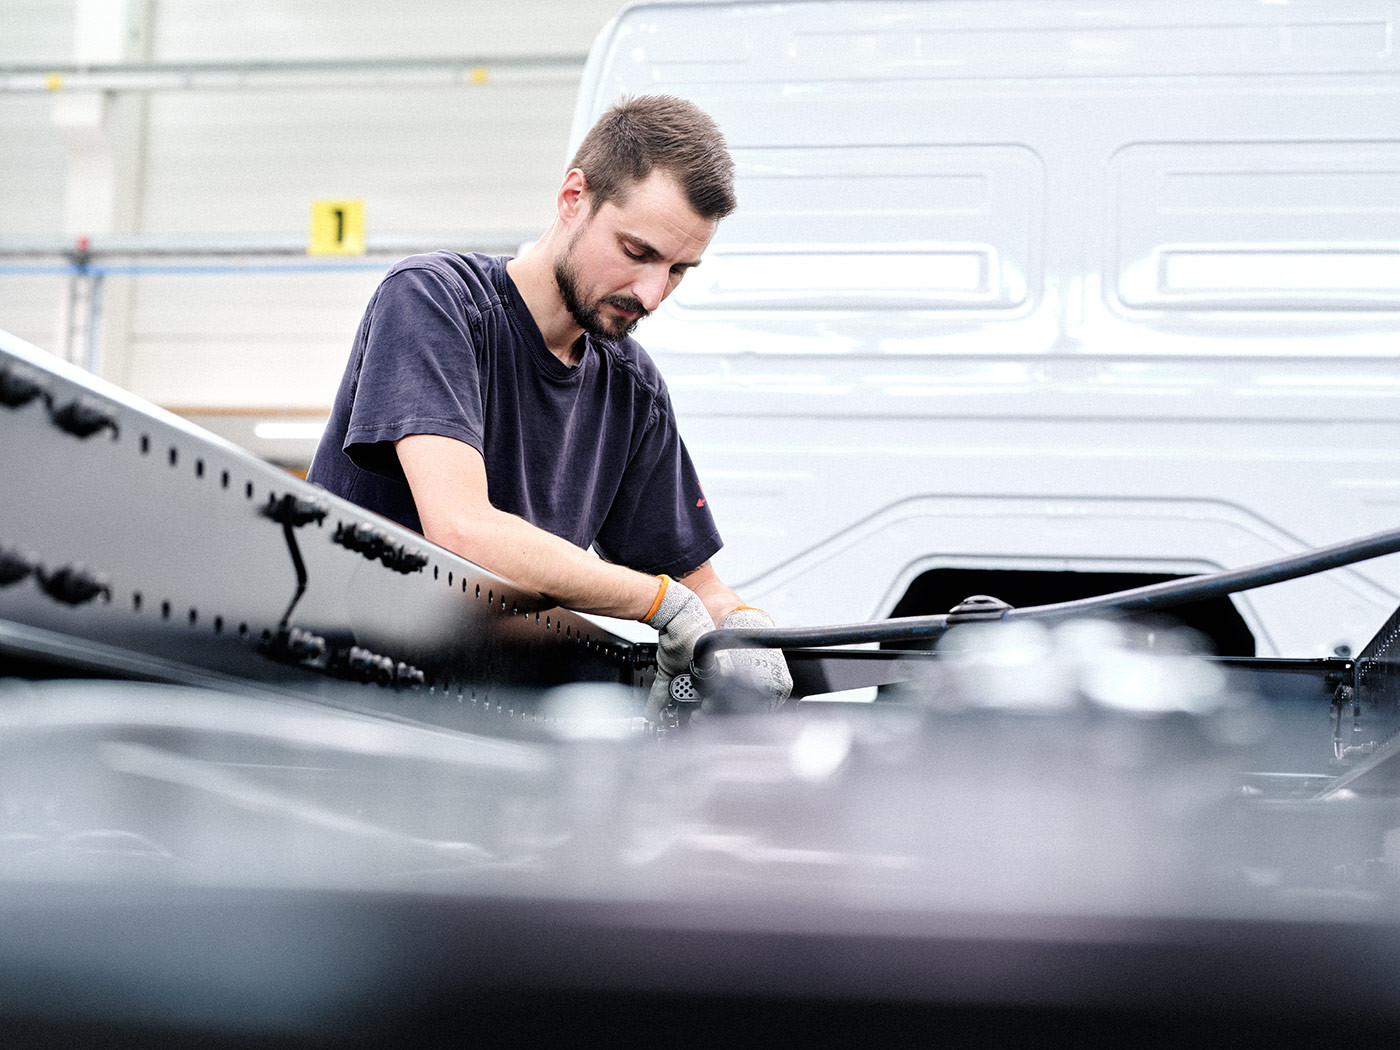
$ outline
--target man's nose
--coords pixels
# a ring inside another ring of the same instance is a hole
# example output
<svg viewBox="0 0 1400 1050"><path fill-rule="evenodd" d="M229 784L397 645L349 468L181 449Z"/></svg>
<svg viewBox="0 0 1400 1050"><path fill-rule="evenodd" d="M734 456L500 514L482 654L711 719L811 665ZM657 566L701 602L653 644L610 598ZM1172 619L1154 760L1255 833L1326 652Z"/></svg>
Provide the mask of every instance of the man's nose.
<svg viewBox="0 0 1400 1050"><path fill-rule="evenodd" d="M655 311L665 297L669 278L669 269L664 266L648 266L633 285L633 293L649 313Z"/></svg>

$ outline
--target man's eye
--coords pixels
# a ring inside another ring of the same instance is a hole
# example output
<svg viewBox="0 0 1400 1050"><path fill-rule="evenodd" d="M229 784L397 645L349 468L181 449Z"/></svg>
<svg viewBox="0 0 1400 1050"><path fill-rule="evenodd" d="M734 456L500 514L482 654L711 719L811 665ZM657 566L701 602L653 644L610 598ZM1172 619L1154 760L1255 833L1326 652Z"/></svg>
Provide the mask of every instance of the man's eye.
<svg viewBox="0 0 1400 1050"><path fill-rule="evenodd" d="M631 259L640 261L645 257L643 253L635 251L629 248L624 248L625 254Z"/></svg>

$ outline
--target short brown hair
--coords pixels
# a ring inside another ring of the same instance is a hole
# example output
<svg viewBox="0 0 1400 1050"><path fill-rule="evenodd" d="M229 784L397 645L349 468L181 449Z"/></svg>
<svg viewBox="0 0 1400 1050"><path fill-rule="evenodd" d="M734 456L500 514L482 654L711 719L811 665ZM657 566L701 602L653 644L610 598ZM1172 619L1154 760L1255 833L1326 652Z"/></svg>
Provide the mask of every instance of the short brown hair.
<svg viewBox="0 0 1400 1050"><path fill-rule="evenodd" d="M714 120L688 100L669 95L649 95L623 99L606 111L585 136L569 166L583 171L595 207L624 198L632 186L659 168L677 178L692 208L704 219L718 220L733 212L737 203L734 191L734 164L721 133Z"/></svg>

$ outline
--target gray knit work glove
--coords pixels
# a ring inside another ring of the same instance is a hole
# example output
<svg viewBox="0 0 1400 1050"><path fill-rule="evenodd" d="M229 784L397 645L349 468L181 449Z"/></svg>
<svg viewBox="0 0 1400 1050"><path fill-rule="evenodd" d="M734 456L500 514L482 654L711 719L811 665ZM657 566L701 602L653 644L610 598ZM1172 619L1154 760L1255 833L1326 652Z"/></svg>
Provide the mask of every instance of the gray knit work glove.
<svg viewBox="0 0 1400 1050"><path fill-rule="evenodd" d="M700 598L688 588L664 575L665 589L657 609L645 622L658 631L657 676L651 688L645 713L648 720L658 721L662 711L671 703L670 686L674 676L690 672L695 644L700 636L714 629L714 623Z"/></svg>
<svg viewBox="0 0 1400 1050"><path fill-rule="evenodd" d="M793 682L782 651L778 649L737 648L720 650L716 655L716 665L725 683L725 689L739 702L735 705L747 710L775 711L786 701L792 690ZM771 628L776 626L767 612L750 607L740 607L724 618L721 628Z"/></svg>

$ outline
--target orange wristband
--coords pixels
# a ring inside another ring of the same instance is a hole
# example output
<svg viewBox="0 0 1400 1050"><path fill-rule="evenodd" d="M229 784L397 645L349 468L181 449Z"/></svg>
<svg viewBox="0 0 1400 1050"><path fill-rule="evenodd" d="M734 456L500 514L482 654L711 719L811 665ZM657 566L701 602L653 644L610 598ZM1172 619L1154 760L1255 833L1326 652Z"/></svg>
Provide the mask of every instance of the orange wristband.
<svg viewBox="0 0 1400 1050"><path fill-rule="evenodd" d="M662 574L658 576L660 584L656 597L650 608L642 618L642 621L649 621L658 611L664 599L670 580L669 576Z"/></svg>

